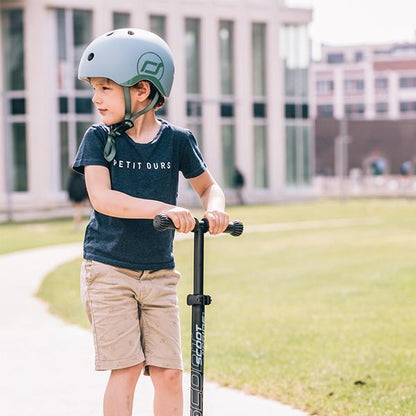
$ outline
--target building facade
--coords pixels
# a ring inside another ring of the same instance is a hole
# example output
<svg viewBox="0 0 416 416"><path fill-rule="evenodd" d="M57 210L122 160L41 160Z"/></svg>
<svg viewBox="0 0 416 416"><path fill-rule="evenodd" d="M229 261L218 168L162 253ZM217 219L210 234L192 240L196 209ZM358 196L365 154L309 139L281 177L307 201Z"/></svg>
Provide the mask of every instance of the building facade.
<svg viewBox="0 0 416 416"><path fill-rule="evenodd" d="M322 46L322 60L311 65L311 81L310 85L311 107L311 113L312 117L332 118L341 119L345 117L349 118L373 120L378 119L389 119L394 120L416 118L416 43L395 44L395 43L378 45Z"/></svg>
<svg viewBox="0 0 416 416"><path fill-rule="evenodd" d="M322 57L320 61L312 63L310 74L310 93L311 115L315 122L315 135L316 175L321 176L331 176L348 175L352 172L360 172L365 175L371 172L369 161L380 160L384 166L383 173L399 175L407 164L412 174L416 172L416 42L375 45L322 46Z"/></svg>
<svg viewBox="0 0 416 416"><path fill-rule="evenodd" d="M1 0L1 78L3 82L3 99L0 104L0 152L1 156L0 210L10 216L11 212L51 209L67 205L66 188L69 170L81 139L89 125L100 120L91 102L92 93L88 86L76 78L79 59L85 47L93 38L114 28L138 27L156 32L168 42L175 56L176 72L172 93L159 115L175 124L188 127L194 132L210 169L226 191L228 202L234 202L233 179L235 166L245 175L244 197L248 203L277 201L292 195L306 195L311 192L310 179L313 166L311 124L309 117L308 94L309 43L307 27L311 20L311 10L286 8L283 0L162 0L154 2L127 0L122 3L116 0ZM185 182L181 182L181 203L194 204L195 197Z"/></svg>

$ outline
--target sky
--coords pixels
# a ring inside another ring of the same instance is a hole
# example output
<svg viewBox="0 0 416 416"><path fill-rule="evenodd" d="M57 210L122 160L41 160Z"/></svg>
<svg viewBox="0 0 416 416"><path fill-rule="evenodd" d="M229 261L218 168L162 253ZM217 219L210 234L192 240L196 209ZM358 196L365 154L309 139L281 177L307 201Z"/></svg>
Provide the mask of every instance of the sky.
<svg viewBox="0 0 416 416"><path fill-rule="evenodd" d="M310 27L310 33L312 42L313 58L319 58L319 45L323 43L335 45L366 43L383 43L416 41L416 0L286 0L287 5L291 7L307 7L313 9L313 22Z"/></svg>

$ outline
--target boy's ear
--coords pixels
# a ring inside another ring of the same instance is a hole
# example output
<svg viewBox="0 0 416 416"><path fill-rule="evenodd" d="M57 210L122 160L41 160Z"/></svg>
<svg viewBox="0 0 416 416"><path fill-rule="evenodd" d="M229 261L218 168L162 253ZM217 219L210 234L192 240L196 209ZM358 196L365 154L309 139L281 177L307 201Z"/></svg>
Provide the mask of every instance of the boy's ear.
<svg viewBox="0 0 416 416"><path fill-rule="evenodd" d="M148 98L151 91L149 83L146 81L139 81L132 89L134 97L138 100L142 102L146 100Z"/></svg>

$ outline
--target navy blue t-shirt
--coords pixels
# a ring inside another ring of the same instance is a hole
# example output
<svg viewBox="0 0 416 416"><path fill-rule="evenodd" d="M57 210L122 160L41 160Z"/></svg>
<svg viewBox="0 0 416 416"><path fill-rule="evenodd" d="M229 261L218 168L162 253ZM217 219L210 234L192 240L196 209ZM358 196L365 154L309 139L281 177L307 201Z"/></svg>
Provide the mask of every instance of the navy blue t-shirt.
<svg viewBox="0 0 416 416"><path fill-rule="evenodd" d="M107 167L110 173L112 190L116 190L137 198L156 200L176 206L178 191L179 170L187 178L193 178L204 172L206 166L194 136L189 130L179 128L163 120L158 136L152 142L144 144L136 143L126 133L116 139L116 156L112 162L107 162L102 153L107 140L109 127L103 124L91 126L84 135L73 165L74 169L82 174L86 165L98 165ZM153 227L153 221L149 219L125 219L108 216L94 210L86 230L84 242L84 258L98 261L115 266L135 270L156 270L174 267L173 246L174 231L157 232Z"/></svg>

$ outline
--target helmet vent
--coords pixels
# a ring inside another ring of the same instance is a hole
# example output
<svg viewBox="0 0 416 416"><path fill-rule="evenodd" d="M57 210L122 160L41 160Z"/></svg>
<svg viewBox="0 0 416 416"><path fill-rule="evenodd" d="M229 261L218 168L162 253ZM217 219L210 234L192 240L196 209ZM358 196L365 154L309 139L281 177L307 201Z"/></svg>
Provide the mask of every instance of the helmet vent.
<svg viewBox="0 0 416 416"><path fill-rule="evenodd" d="M130 30L128 32L129 35L134 35L134 32Z"/></svg>
<svg viewBox="0 0 416 416"><path fill-rule="evenodd" d="M91 61L94 57L94 53L91 53L89 54L87 59L89 60L87 61Z"/></svg>
<svg viewBox="0 0 416 416"><path fill-rule="evenodd" d="M114 31L109 32L106 36L108 36L106 37L113 35Z"/></svg>

